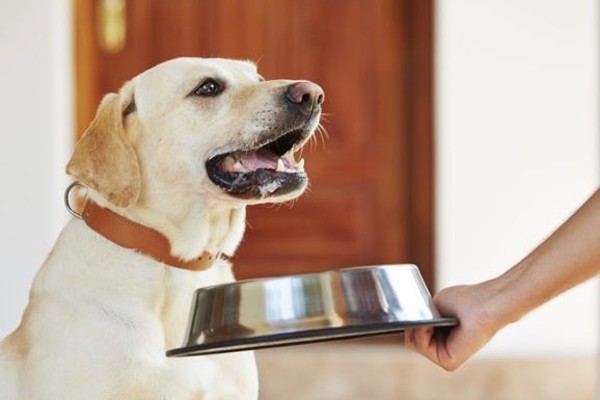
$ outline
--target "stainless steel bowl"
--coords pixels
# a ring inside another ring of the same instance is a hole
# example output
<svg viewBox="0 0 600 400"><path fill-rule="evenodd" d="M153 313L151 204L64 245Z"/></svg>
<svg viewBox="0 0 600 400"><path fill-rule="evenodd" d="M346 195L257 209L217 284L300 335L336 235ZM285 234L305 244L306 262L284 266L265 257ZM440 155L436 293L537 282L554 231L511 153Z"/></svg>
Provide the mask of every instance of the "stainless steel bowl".
<svg viewBox="0 0 600 400"><path fill-rule="evenodd" d="M168 351L167 356L188 356L237 351L397 332L417 325L452 326L458 322L453 318L442 318L435 308L417 267L409 264L349 268L318 273L249 280L198 289L195 293L186 340L183 347Z"/></svg>

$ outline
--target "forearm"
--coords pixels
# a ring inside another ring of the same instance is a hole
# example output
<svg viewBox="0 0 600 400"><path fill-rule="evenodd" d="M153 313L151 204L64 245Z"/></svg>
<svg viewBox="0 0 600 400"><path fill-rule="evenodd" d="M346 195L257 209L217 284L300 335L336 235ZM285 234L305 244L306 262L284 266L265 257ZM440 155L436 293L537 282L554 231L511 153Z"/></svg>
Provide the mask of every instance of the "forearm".
<svg viewBox="0 0 600 400"><path fill-rule="evenodd" d="M567 290L600 273L600 190L597 190L562 226L517 265L499 277L483 284L490 293L488 304L490 315L497 315L496 328L498 329L521 318L525 314Z"/></svg>

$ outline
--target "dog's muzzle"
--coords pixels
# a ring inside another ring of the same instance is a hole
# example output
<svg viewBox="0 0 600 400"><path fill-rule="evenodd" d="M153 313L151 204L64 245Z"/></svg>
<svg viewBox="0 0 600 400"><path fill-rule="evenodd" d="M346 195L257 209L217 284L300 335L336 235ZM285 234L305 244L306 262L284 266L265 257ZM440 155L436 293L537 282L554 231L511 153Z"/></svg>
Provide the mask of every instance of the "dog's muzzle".
<svg viewBox="0 0 600 400"><path fill-rule="evenodd" d="M282 96L283 107L286 119L275 128L259 134L259 144L249 148L244 148L212 157L206 163L207 173L212 182L233 197L245 199L263 199L268 197L288 195L295 192L300 193L307 186L307 176L304 170L304 159L296 161L294 153L302 147L313 134L318 124L324 99L324 93L320 86L308 81L300 81L288 86Z"/></svg>

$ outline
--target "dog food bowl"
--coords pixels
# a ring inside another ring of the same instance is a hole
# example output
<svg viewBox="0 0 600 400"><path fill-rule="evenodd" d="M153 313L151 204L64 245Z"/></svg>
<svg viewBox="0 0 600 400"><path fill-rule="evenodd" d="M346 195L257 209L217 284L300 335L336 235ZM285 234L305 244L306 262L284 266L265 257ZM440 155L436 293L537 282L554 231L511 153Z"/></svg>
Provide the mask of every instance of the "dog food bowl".
<svg viewBox="0 0 600 400"><path fill-rule="evenodd" d="M212 354L358 337L403 331L408 327L424 325L433 326L452 326L458 324L455 318L442 318L434 307L431 297L416 266L408 264L349 268L326 272L241 281L198 289L195 293L186 340L183 347L167 351L169 357Z"/></svg>

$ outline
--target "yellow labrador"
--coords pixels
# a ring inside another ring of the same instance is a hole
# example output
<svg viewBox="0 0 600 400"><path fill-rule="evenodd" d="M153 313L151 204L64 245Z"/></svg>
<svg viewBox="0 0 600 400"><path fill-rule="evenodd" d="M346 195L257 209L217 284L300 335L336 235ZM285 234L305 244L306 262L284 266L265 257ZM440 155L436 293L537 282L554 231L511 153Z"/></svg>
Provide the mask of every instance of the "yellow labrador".
<svg viewBox="0 0 600 400"><path fill-rule="evenodd" d="M300 195L308 184L302 161L295 161L294 153L308 140L318 126L324 94L319 86L308 81L262 80L251 62L218 59L179 58L162 63L127 82L118 93L105 96L95 118L76 147L66 171L89 189L83 219L73 218L63 230L50 256L37 274L31 290L29 303L19 327L0 344L0 399L70 400L133 399L145 400L256 399L258 394L256 369L252 352L177 359L165 358L165 350L182 345L193 291L198 287L233 281L231 267L219 254L232 255L241 241L245 225L245 205L290 200ZM137 239L147 234L158 241L149 243ZM162 239L166 244L166 255L157 250ZM127 229L119 234L117 227Z"/></svg>

